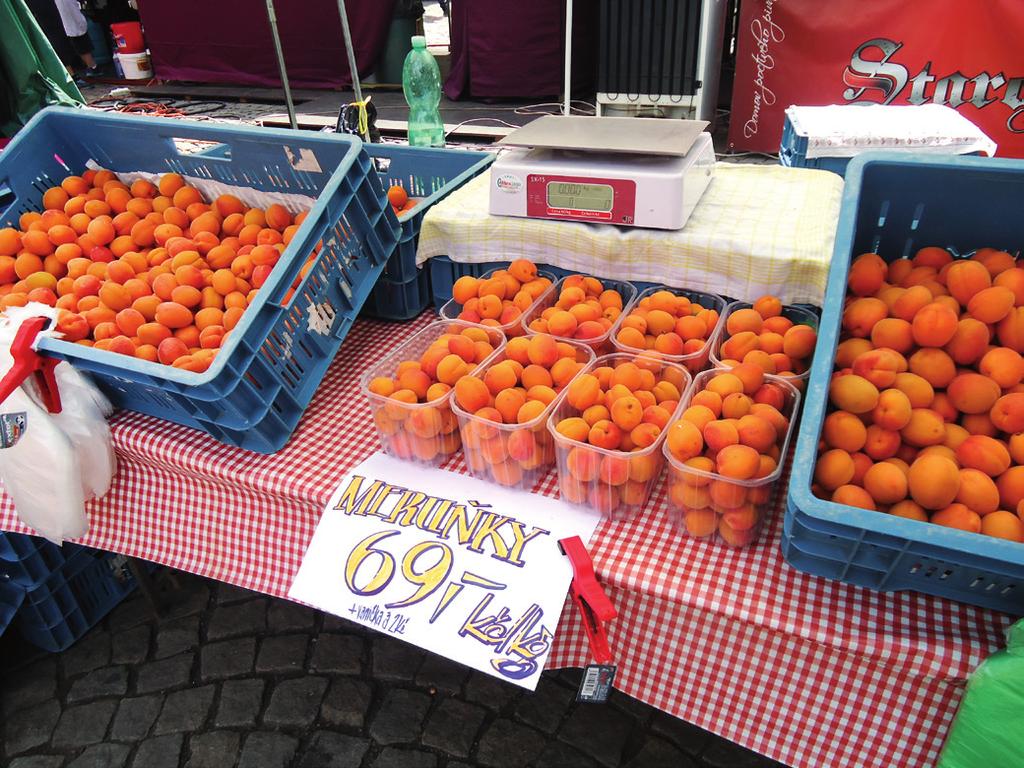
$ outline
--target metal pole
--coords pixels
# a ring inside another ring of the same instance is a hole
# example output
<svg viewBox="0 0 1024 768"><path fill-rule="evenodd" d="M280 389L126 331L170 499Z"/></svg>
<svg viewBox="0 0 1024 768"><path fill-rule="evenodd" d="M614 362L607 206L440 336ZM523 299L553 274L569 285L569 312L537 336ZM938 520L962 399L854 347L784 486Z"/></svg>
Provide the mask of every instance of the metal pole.
<svg viewBox="0 0 1024 768"><path fill-rule="evenodd" d="M573 0L565 0L566 4L565 39L564 70L564 100L563 115L571 115L571 76L572 42L573 4Z"/></svg>
<svg viewBox="0 0 1024 768"><path fill-rule="evenodd" d="M279 34L273 0L266 0L267 13L270 24L278 65L287 107L290 125L292 129L297 129L297 123L294 105L291 93Z"/></svg>
<svg viewBox="0 0 1024 768"><path fill-rule="evenodd" d="M342 26L343 35L355 97L357 102L362 102L363 100L359 75L357 68L345 3L345 0L337 0L338 8ZM367 134L362 136L365 141L369 142L368 130Z"/></svg>

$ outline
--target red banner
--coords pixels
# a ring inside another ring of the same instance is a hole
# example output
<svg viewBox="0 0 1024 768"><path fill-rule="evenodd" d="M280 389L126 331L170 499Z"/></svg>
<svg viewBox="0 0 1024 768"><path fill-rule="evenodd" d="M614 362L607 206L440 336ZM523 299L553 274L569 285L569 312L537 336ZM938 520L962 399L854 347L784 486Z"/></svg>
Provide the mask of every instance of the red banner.
<svg viewBox="0 0 1024 768"><path fill-rule="evenodd" d="M999 156L1024 157L1024 7L1022 0L932 0L928 3L884 0L743 0L729 135L729 148L778 153L786 108L791 105L822 105L859 103L910 104L938 103L952 106L987 133L999 145Z"/></svg>

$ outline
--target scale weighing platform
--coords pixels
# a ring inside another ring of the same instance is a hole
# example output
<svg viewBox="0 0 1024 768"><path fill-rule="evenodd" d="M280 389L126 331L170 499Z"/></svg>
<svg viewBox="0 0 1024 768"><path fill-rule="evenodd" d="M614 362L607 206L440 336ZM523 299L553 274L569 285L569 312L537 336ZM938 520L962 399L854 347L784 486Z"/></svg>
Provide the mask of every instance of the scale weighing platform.
<svg viewBox="0 0 1024 768"><path fill-rule="evenodd" d="M704 131L707 121L548 115L511 133L499 143L510 147L491 165L490 214L675 230L683 227L713 178L715 159L711 136Z"/></svg>

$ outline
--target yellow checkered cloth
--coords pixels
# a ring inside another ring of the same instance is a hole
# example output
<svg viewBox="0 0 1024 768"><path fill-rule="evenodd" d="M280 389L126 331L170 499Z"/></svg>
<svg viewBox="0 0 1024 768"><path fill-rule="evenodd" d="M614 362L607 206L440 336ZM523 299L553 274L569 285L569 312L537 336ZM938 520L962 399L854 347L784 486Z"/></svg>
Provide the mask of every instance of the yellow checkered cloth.
<svg viewBox="0 0 1024 768"><path fill-rule="evenodd" d="M460 263L485 263L520 258L601 277L649 282L716 293L748 301L770 292L787 303L822 304L837 225L843 186L842 178L830 172L769 165L717 163L713 180L683 230L673 231L495 216L488 214L490 173L484 172L431 208L423 218L416 263L443 254Z"/></svg>

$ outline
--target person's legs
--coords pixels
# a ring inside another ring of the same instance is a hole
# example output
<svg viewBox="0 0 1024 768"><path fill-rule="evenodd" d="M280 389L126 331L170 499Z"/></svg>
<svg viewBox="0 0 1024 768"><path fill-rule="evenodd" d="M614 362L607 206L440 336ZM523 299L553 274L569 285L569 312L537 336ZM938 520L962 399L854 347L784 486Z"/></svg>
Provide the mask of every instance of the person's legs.
<svg viewBox="0 0 1024 768"><path fill-rule="evenodd" d="M92 44L87 34L69 38L71 45L78 57L85 65L88 69L90 73L96 68L96 63L92 53Z"/></svg>

